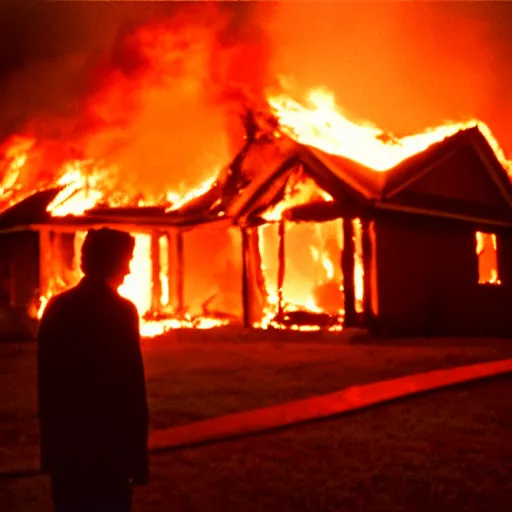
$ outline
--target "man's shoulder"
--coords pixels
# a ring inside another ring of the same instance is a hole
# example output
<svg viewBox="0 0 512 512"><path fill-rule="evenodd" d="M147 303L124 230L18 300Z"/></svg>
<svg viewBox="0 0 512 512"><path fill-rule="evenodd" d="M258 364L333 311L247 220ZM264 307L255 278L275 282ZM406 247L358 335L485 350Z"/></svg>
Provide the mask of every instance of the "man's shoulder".
<svg viewBox="0 0 512 512"><path fill-rule="evenodd" d="M116 299L121 307L130 314L134 315L138 317L138 311L136 305L130 300L124 297L119 294L116 294Z"/></svg>
<svg viewBox="0 0 512 512"><path fill-rule="evenodd" d="M100 300L98 301L105 306L108 304L112 307L122 311L124 314L138 317L138 311L136 305L130 300L111 290L102 291L99 296L92 294L91 296L91 291L81 287L79 282L79 284L52 297L49 301L45 309L46 311L59 312L64 312L71 308L72 310L86 308L86 304L89 308L92 295Z"/></svg>
<svg viewBox="0 0 512 512"><path fill-rule="evenodd" d="M76 286L71 288L52 296L48 301L45 310L47 311L60 309L70 302L76 294Z"/></svg>

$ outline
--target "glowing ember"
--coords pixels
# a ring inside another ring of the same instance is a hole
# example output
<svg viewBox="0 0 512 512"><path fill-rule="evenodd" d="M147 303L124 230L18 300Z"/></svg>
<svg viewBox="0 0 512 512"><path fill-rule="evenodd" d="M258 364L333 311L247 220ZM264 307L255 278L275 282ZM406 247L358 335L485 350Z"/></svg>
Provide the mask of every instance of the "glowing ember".
<svg viewBox="0 0 512 512"><path fill-rule="evenodd" d="M228 325L229 321L220 319L210 318L186 319L172 319L158 320L152 321L145 320L141 322L140 328L141 336L146 337L153 337L161 335L172 329L182 329L186 328L203 329L209 329Z"/></svg>
<svg viewBox="0 0 512 512"><path fill-rule="evenodd" d="M357 124L347 119L336 105L334 95L323 87L309 91L306 107L285 94L271 97L268 100L278 119L282 129L298 142L313 146L332 154L342 155L377 171L384 171L393 167L403 160L426 149L431 145L464 129L477 126L486 138L500 161L512 176L512 162L507 160L488 126L483 122L476 120L460 123L447 124L421 133L397 139L386 137L382 131L369 123Z"/></svg>

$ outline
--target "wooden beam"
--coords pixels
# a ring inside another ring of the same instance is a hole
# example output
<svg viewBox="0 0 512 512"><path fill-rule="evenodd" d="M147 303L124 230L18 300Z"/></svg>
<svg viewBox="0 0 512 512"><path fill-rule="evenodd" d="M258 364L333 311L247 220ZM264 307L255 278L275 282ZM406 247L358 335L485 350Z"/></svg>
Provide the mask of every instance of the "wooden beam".
<svg viewBox="0 0 512 512"><path fill-rule="evenodd" d="M182 230L178 229L176 233L176 282L177 304L177 314L179 318L183 316L185 312L184 295L184 258L183 235Z"/></svg>
<svg viewBox="0 0 512 512"><path fill-rule="evenodd" d="M15 308L17 300L16 293L16 268L13 258L9 262L9 303L10 307Z"/></svg>
<svg viewBox="0 0 512 512"><path fill-rule="evenodd" d="M152 271L151 294L152 294L151 301L151 310L155 312L161 309L162 288L160 278L160 272L161 268L160 261L160 245L159 243L160 233L154 230L151 234L151 267Z"/></svg>
<svg viewBox="0 0 512 512"><path fill-rule="evenodd" d="M354 233L352 221L349 219L343 219L343 249L341 259L341 266L343 275L344 295L344 300L345 318L344 323L345 327L352 327L356 325L355 297L354 284Z"/></svg>
<svg viewBox="0 0 512 512"><path fill-rule="evenodd" d="M46 296L49 291L50 277L52 269L52 248L50 234L50 230L46 228L47 229L40 229L39 234L39 294L42 296Z"/></svg>
<svg viewBox="0 0 512 512"><path fill-rule="evenodd" d="M279 223L279 229L278 233L279 237L278 266L278 277L277 281L278 295L278 317L281 318L283 314L283 289L285 273L285 221L281 220Z"/></svg>
<svg viewBox="0 0 512 512"><path fill-rule="evenodd" d="M457 146L441 157L437 159L432 163L423 167L412 175L408 175L406 179L399 183L398 185L391 189L386 191L385 197L390 198L394 196L401 191L408 187L413 183L421 178L441 164L446 161L454 155L460 148L460 146Z"/></svg>
<svg viewBox="0 0 512 512"><path fill-rule="evenodd" d="M410 213L434 217L454 219L474 223L479 223L485 225L499 226L501 227L512 228L512 223L497 220L487 219L460 214L443 212L438 210L431 210L409 206L405 206L382 202L376 202L374 206L376 209Z"/></svg>
<svg viewBox="0 0 512 512"><path fill-rule="evenodd" d="M108 228L127 232L131 233L150 234L157 228L166 228L166 226L155 226L140 224L129 224L109 222L94 223L75 222L77 223L64 223L54 222L56 223L40 224L31 224L25 227L27 229L37 231L44 229L50 229L57 230L62 233L72 233L78 231L84 231L86 232L91 229L95 229Z"/></svg>
<svg viewBox="0 0 512 512"><path fill-rule="evenodd" d="M175 232L172 230L168 230L165 235L167 238L167 275L168 297L168 306L171 307L176 306L177 302L177 296L175 288L173 286L176 280L175 275L177 266L176 263L176 256L175 251L176 247L174 241L174 236Z"/></svg>
<svg viewBox="0 0 512 512"><path fill-rule="evenodd" d="M363 326L367 327L370 323L372 318L372 306L371 302L372 286L372 261L373 255L370 231L370 221L366 219L361 219L362 235L363 268L364 273L363 282L364 286L363 291L363 316L362 320Z"/></svg>
<svg viewBox="0 0 512 512"><path fill-rule="evenodd" d="M250 320L250 309L249 286L249 271L248 267L249 263L249 239L247 231L245 228L241 228L242 244L242 288L243 310L243 319L244 327L248 328L251 327Z"/></svg>

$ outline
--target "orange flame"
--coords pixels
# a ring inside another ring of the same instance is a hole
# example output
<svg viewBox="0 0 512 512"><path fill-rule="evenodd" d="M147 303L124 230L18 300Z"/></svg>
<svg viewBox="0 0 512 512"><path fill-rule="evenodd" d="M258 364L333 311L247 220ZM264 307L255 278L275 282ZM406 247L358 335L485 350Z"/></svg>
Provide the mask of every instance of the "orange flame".
<svg viewBox="0 0 512 512"><path fill-rule="evenodd" d="M464 129L477 126L486 138L498 158L509 174L512 175L512 162L507 160L488 126L481 121L475 119L460 123L452 123L426 130L421 133L397 139L387 137L381 130L369 123L354 123L343 115L337 106L333 93L324 88L310 90L306 98L306 107L285 94L268 97L268 101L279 121L281 128L298 142L316 147L329 153L344 156L377 171L385 171L393 167L405 159L426 149L431 145Z"/></svg>

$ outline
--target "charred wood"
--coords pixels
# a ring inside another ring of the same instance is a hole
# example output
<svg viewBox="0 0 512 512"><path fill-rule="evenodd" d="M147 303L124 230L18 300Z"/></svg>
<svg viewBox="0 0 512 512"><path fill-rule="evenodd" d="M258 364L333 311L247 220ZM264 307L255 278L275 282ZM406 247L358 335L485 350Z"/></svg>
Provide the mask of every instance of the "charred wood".
<svg viewBox="0 0 512 512"><path fill-rule="evenodd" d="M250 317L250 309L249 286L249 277L248 273L249 271L248 267L249 263L249 242L247 230L242 228L241 232L242 238L242 289L243 311L243 319L244 327L248 328L251 326Z"/></svg>
<svg viewBox="0 0 512 512"><path fill-rule="evenodd" d="M184 297L184 258L183 235L182 231L178 230L176 234L176 282L177 304L177 313L179 317L183 316L185 312Z"/></svg>
<svg viewBox="0 0 512 512"><path fill-rule="evenodd" d="M162 289L160 277L161 266L160 263L160 256L159 233L153 232L151 235L151 268L152 272L151 293L151 309L154 311L160 310L161 306Z"/></svg>
<svg viewBox="0 0 512 512"><path fill-rule="evenodd" d="M343 219L343 237L344 245L341 260L341 264L343 276L344 296L345 324L346 327L351 327L356 325L357 321L355 307L355 292L354 287L355 283L354 274L354 231L352 221L349 219Z"/></svg>
<svg viewBox="0 0 512 512"><path fill-rule="evenodd" d="M294 325L301 326L307 326L330 327L339 324L339 317L335 315L331 315L327 313L320 313L301 310L298 311L284 312L278 315L273 319L283 326L289 327Z"/></svg>
<svg viewBox="0 0 512 512"><path fill-rule="evenodd" d="M277 283L278 291L278 315L282 315L283 311L283 289L285 273L285 231L285 221L281 220L279 223L279 248L278 275Z"/></svg>

